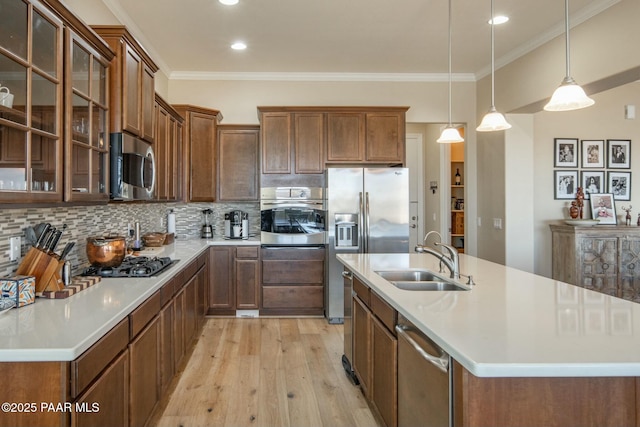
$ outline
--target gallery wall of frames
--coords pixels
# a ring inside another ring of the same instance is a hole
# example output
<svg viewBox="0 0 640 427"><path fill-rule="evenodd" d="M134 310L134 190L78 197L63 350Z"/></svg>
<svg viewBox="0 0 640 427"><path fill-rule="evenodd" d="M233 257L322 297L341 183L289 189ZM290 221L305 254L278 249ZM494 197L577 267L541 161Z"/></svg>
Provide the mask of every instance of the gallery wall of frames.
<svg viewBox="0 0 640 427"><path fill-rule="evenodd" d="M554 138L554 199L575 199L578 186L583 188L585 199L589 199L591 194L610 193L615 201L629 201L631 196L631 140L617 139L598 140L594 139L562 138Z"/></svg>

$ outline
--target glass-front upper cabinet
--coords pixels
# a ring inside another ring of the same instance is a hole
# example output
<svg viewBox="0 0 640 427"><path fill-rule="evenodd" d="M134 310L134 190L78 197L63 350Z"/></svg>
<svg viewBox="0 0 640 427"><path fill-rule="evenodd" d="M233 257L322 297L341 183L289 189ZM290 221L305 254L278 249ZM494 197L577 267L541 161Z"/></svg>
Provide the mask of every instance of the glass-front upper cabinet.
<svg viewBox="0 0 640 427"><path fill-rule="evenodd" d="M36 1L14 0L1 2L0 12L0 203L56 202L62 200L62 98L63 76L62 60L63 42L63 22L49 10Z"/></svg>
<svg viewBox="0 0 640 427"><path fill-rule="evenodd" d="M66 92L66 109L71 113L67 115L69 134L66 139L65 162L66 166L65 181L65 200L73 201L84 200L108 200L108 140L109 134L107 116L108 111L107 84L108 62L84 40L71 31L68 31L67 68L70 72L67 77Z"/></svg>

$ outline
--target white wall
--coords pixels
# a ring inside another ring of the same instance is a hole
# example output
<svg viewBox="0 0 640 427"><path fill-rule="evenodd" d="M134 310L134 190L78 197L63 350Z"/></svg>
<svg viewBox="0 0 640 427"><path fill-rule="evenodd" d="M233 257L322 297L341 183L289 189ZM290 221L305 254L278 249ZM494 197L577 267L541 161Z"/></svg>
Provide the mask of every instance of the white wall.
<svg viewBox="0 0 640 427"><path fill-rule="evenodd" d="M636 208L632 211L634 227L640 210L640 116L634 120L624 119L624 105L633 104L640 109L640 80L636 82L592 96L597 104L586 109L570 112L559 113L541 112L533 115L535 140L533 145L536 179L534 185L534 199L533 206L535 230L535 269L536 273L551 277L551 236L549 224L569 217L567 211L570 201L564 200L554 200L553 164L554 160L553 139L557 137L604 140L609 139L631 139L631 170L632 174L631 201L615 202L619 224L624 224L624 213L620 207L632 205ZM590 206L585 199L585 215L590 218Z"/></svg>

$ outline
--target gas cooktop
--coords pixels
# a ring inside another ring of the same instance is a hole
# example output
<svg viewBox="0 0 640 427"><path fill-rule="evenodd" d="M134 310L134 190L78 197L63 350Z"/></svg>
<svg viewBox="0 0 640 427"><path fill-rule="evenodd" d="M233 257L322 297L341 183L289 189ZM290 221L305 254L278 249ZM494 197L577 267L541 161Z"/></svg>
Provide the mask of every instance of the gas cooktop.
<svg viewBox="0 0 640 427"><path fill-rule="evenodd" d="M132 277L150 277L159 274L179 261L180 260L173 260L168 257L153 257L153 258L142 256L136 257L130 256L125 258L119 266L115 267L101 267L91 266L85 269L82 274L84 276L98 276L106 278L111 277L115 278Z"/></svg>

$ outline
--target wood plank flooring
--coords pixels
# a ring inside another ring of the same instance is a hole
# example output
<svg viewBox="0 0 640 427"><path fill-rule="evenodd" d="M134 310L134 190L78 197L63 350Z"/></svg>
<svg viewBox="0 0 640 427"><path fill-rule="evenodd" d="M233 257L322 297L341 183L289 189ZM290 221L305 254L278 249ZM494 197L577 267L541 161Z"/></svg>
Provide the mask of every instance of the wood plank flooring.
<svg viewBox="0 0 640 427"><path fill-rule="evenodd" d="M341 426L358 427L377 426L376 421L359 389L350 382L342 369L343 340L342 325L331 325L323 318L260 318L256 319L238 318L208 318L198 342L185 369L175 383L172 393L151 421L151 425L166 427L218 426L311 427L318 426L337 427Z"/></svg>

